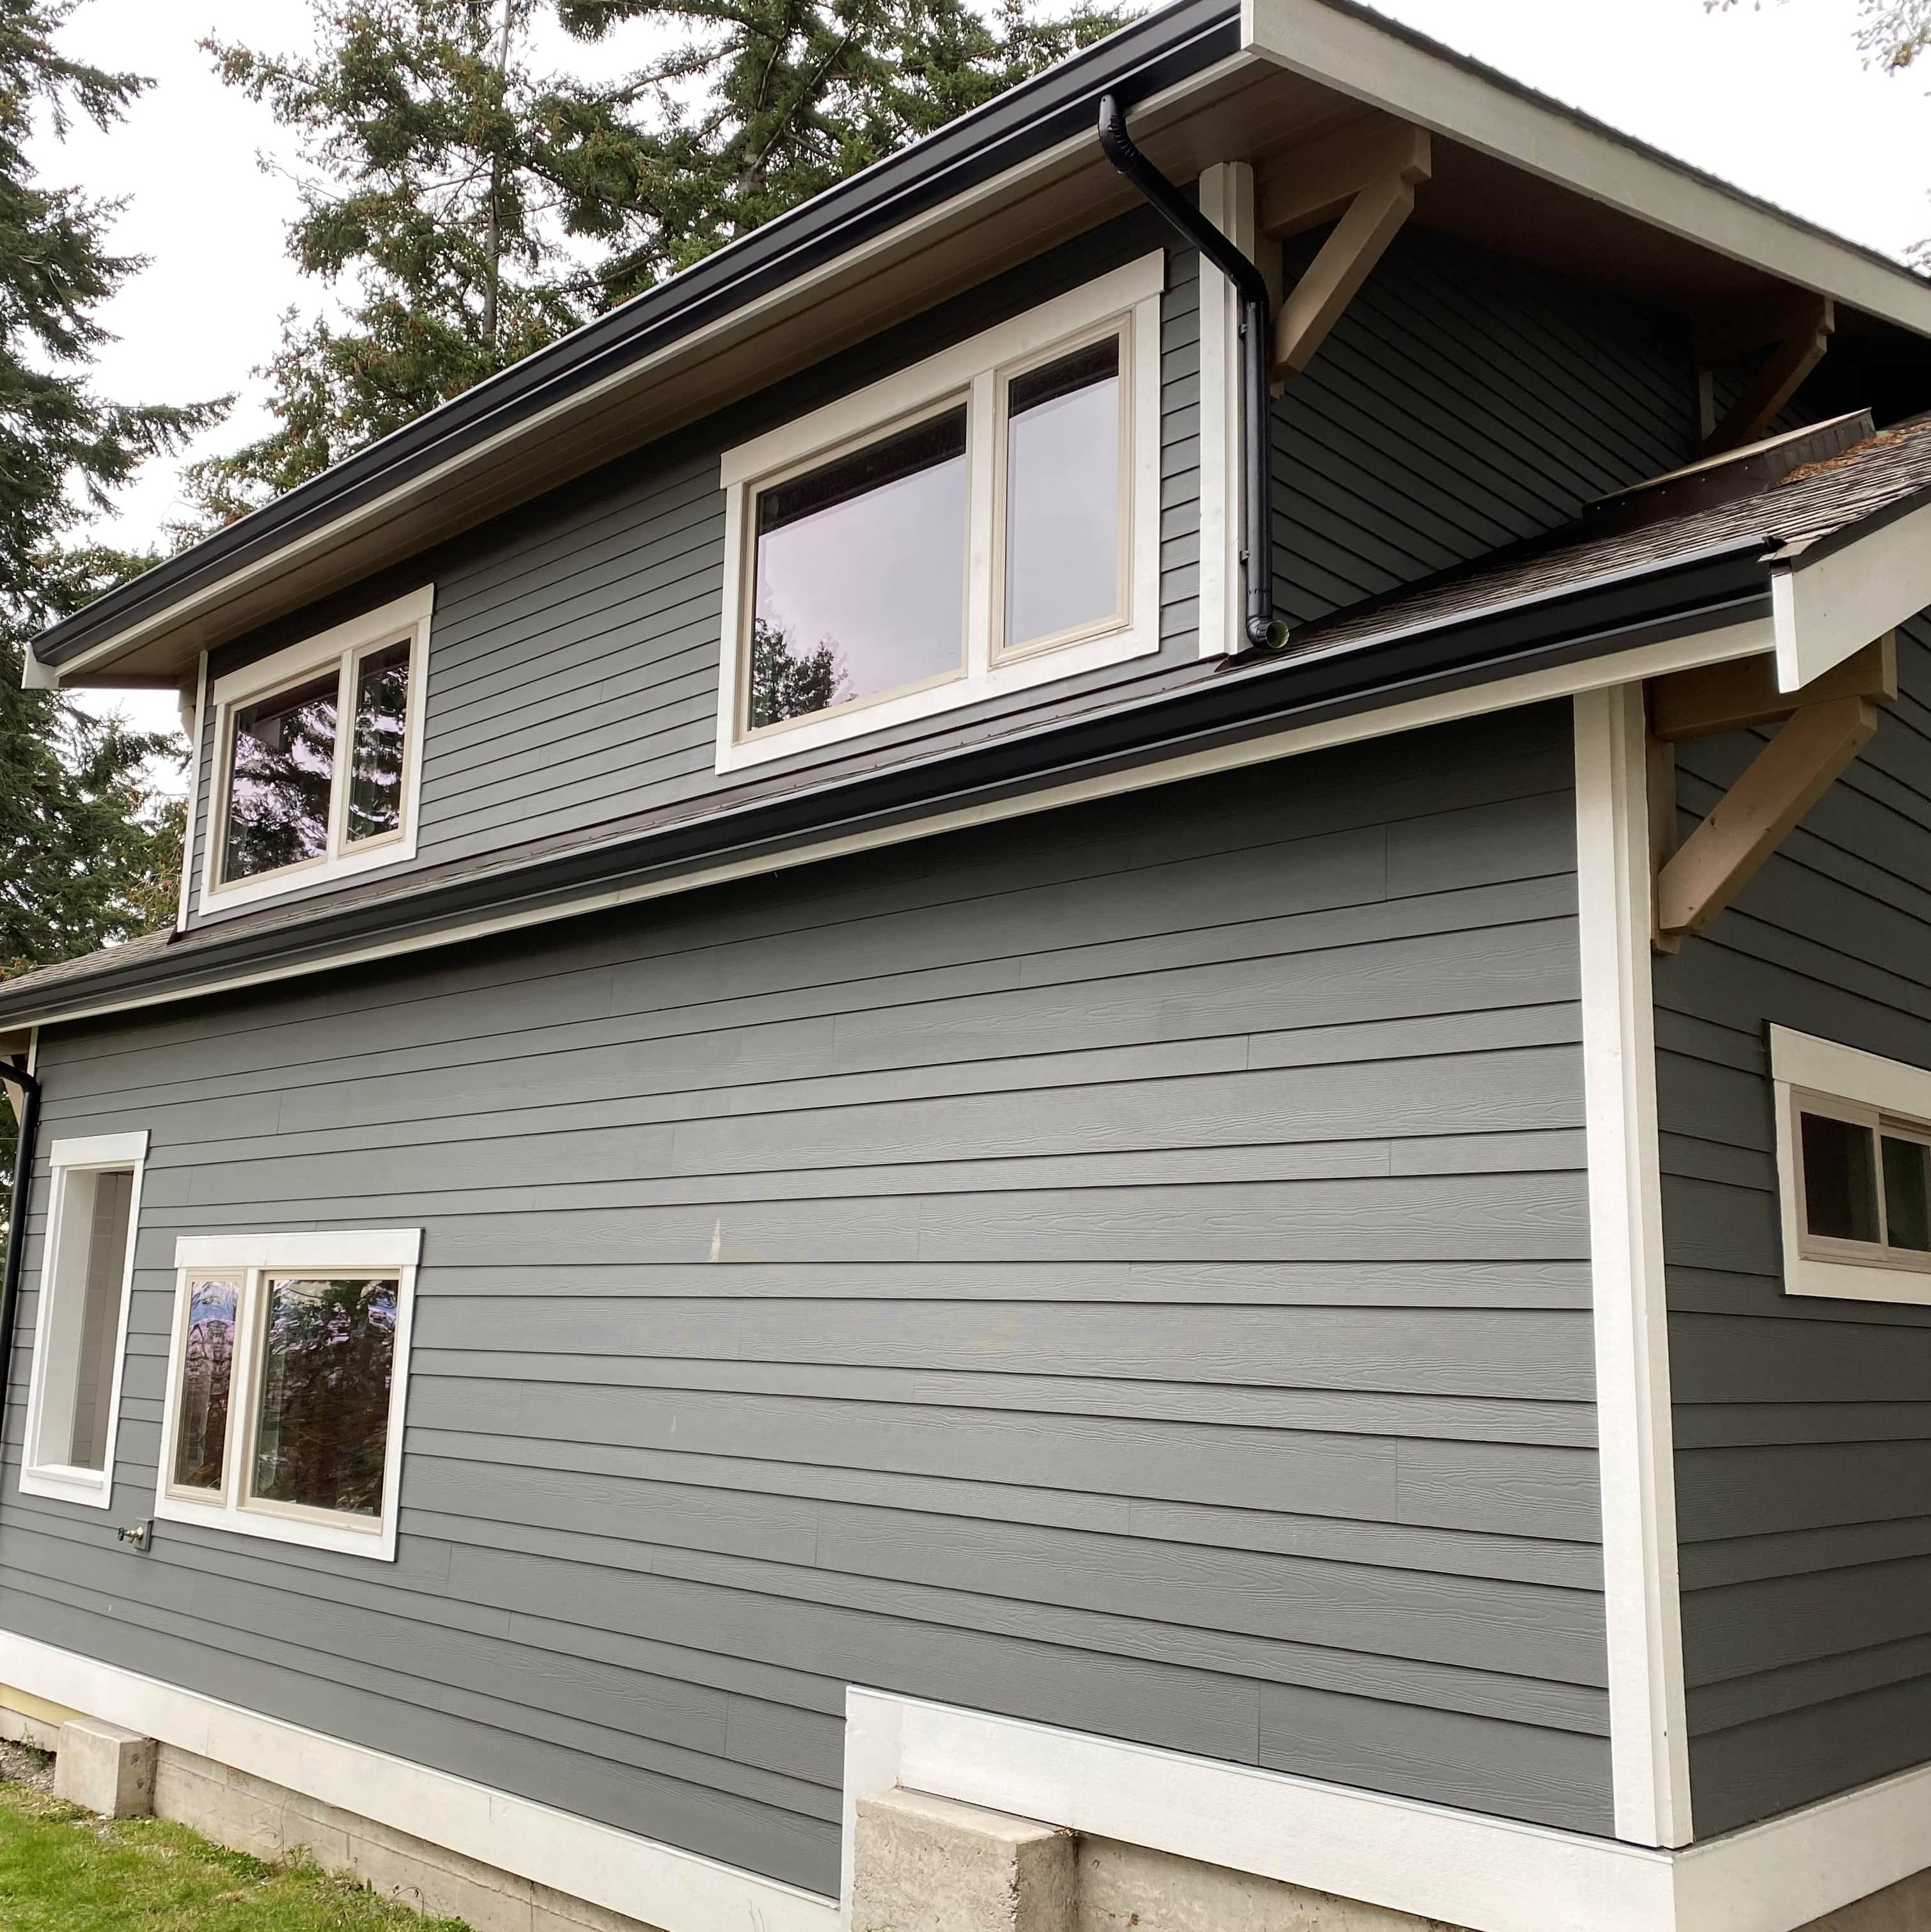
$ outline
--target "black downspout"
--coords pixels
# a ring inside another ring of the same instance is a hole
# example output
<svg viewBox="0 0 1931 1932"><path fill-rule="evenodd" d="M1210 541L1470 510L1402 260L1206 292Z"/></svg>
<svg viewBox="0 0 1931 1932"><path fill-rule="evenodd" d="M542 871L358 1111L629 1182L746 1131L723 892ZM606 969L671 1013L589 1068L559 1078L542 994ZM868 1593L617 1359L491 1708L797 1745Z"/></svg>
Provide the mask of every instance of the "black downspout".
<svg viewBox="0 0 1931 1932"><path fill-rule="evenodd" d="M25 1225L39 1118L41 1088L35 1077L0 1058L0 1079L14 1083L22 1094L3 1277L0 1276L0 1439L4 1439L4 1414L11 1374L11 1352L25 1246Z"/></svg>
<svg viewBox="0 0 1931 1932"><path fill-rule="evenodd" d="M1260 269L1140 152L1127 134L1125 111L1116 94L1103 95L1099 106L1098 136L1107 158L1182 238L1216 266L1233 285L1240 302L1243 458L1242 560L1246 588L1243 638L1249 649L1278 650L1287 640L1287 626L1276 614L1272 580L1271 440L1269 417L1270 304L1267 283Z"/></svg>

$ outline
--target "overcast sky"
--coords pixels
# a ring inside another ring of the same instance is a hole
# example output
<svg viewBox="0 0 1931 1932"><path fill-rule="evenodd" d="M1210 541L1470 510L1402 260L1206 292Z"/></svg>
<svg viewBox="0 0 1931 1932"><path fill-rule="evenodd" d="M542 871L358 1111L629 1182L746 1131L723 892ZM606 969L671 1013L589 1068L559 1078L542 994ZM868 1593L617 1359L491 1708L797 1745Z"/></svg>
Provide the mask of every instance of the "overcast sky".
<svg viewBox="0 0 1931 1932"><path fill-rule="evenodd" d="M1794 0L1712 16L1699 0L1602 0L1589 7L1552 0L1385 0L1381 10L1722 177L1849 237L1899 255L1931 230L1931 76L1894 78L1866 70L1855 45L1857 0ZM319 301L286 259L283 231L295 207L292 144L263 110L218 84L196 42L208 33L282 51L307 46L311 16L308 0L85 0L67 34L72 52L153 76L157 84L109 134L76 128L63 148L44 140L36 151L46 180L78 182L94 194L130 198L114 236L118 247L151 258L106 315L117 337L99 362L102 391L127 400L185 401L238 391L237 413L204 446L218 450L257 434L265 421L253 370L274 352L282 311ZM151 542L178 500L173 474L157 466L127 493L113 534L130 544ZM604 68L622 58L622 47L576 55ZM158 723L172 708L166 702L139 707Z"/></svg>

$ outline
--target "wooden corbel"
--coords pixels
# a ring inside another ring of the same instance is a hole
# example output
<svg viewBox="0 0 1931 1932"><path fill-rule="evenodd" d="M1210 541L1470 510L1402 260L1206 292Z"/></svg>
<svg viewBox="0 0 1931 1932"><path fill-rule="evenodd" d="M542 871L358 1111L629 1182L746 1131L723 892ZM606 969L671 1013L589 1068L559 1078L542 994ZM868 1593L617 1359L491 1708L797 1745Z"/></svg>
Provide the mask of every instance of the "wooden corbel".
<svg viewBox="0 0 1931 1932"><path fill-rule="evenodd" d="M1831 298L1794 290L1784 296L1734 304L1699 315L1694 328L1694 352L1699 375L1703 455L1718 454L1759 440L1825 354L1835 325L1834 304ZM1714 418L1714 376L1751 352L1767 348L1771 353L1720 423Z"/></svg>
<svg viewBox="0 0 1931 1932"><path fill-rule="evenodd" d="M1432 165L1429 132L1406 122L1380 119L1346 128L1288 154L1261 184L1257 224L1261 232L1280 240L1333 220L1336 224L1280 308L1275 328L1270 370L1276 386L1304 370L1413 209L1416 184L1429 178Z"/></svg>
<svg viewBox="0 0 1931 1932"><path fill-rule="evenodd" d="M1655 874L1654 936L1660 950L1675 951L1684 934L1703 930L1732 898L1868 742L1876 728L1878 706L1894 701L1897 691L1894 634L1888 634L1794 694L1777 692L1774 661L1766 657L1676 674L1652 682L1649 688L1651 826ZM1776 722L1778 731L1685 842L1675 845L1675 743Z"/></svg>

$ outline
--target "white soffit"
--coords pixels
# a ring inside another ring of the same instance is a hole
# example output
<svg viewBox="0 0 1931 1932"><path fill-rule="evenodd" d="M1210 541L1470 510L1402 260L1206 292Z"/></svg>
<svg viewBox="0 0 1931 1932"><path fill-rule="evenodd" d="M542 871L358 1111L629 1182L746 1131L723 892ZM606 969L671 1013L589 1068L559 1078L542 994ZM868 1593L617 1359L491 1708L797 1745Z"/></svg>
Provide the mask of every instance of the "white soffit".
<svg viewBox="0 0 1931 1932"><path fill-rule="evenodd" d="M1299 74L1589 196L1693 242L1923 335L1931 335L1931 285L1912 273L1565 110L1560 104L1468 68L1378 23L1314 0L1243 0L1243 48Z"/></svg>

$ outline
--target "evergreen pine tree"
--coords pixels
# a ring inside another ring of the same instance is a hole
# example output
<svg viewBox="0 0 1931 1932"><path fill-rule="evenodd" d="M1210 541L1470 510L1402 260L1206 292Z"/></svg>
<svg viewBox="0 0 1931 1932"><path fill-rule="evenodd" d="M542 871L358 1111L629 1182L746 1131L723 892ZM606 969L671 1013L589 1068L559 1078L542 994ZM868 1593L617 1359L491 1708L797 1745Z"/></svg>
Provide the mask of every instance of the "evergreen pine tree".
<svg viewBox="0 0 1931 1932"><path fill-rule="evenodd" d="M66 58L55 44L73 0L0 0L0 980L150 928L171 898L169 843L178 863L178 831L164 823L144 773L175 742L90 716L62 696L21 689L23 654L32 635L150 561L85 543L83 525L144 459L216 418L220 405L183 409L122 405L100 398L88 386L88 364L104 334L95 312L140 262L110 252L105 235L115 207L39 181L25 150L39 114L62 132L75 112L106 125L147 83ZM11 1108L0 1107L0 1171L11 1172L14 1124Z"/></svg>
<svg viewBox="0 0 1931 1932"><path fill-rule="evenodd" d="M987 20L961 0L316 0L316 51L295 58L208 41L222 78L265 103L301 140L308 172L289 246L301 269L337 292L341 315L286 317L281 348L265 370L276 426L256 442L190 470L196 513L175 534L189 540L292 487L582 322L1120 24L1120 15L1084 0L1065 16L1036 19L1022 0ZM642 22L666 37L660 58L607 87L533 67L537 28L556 22L585 42Z"/></svg>

